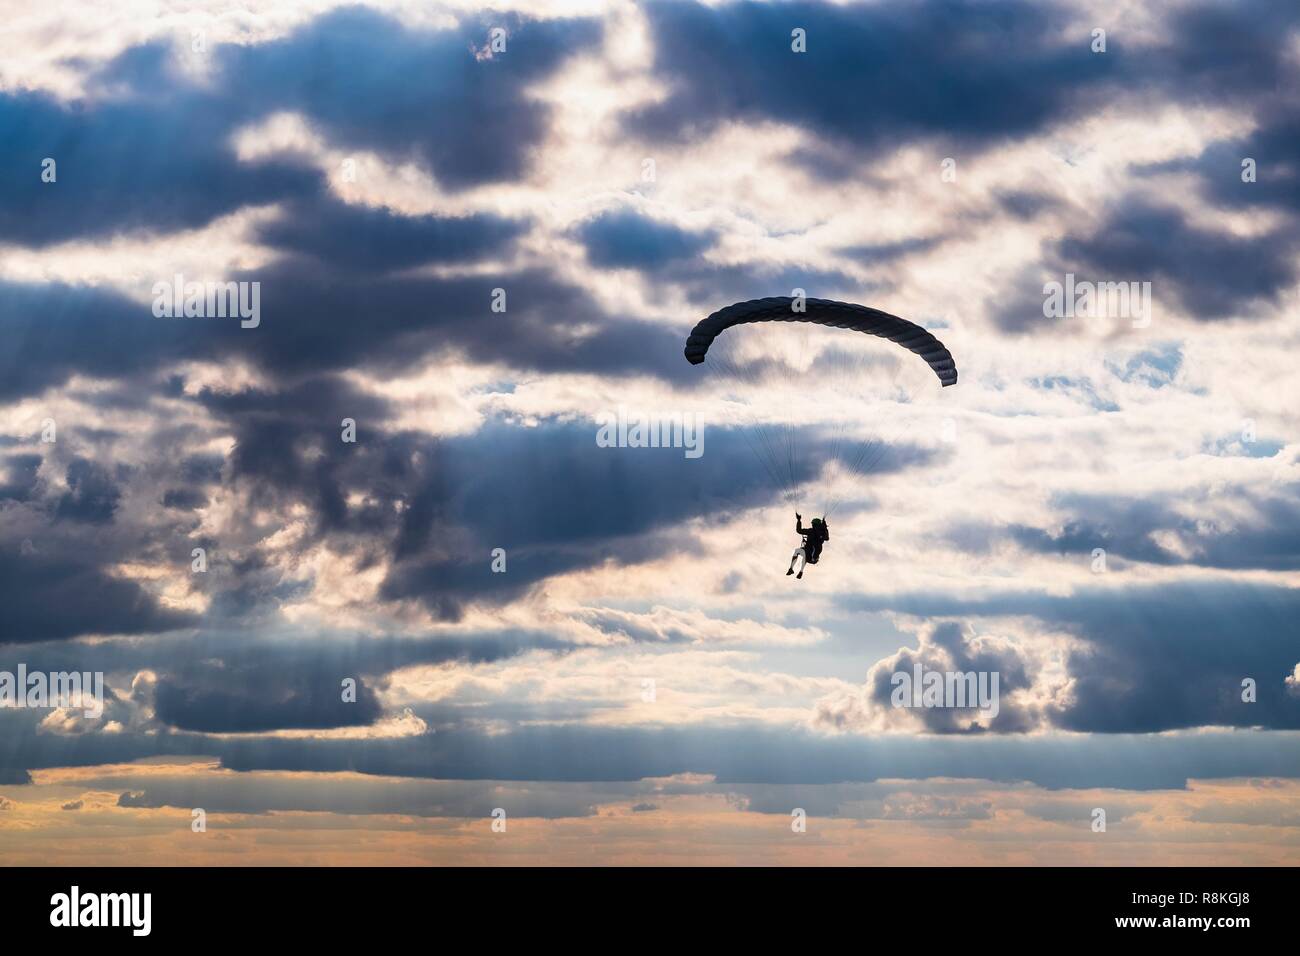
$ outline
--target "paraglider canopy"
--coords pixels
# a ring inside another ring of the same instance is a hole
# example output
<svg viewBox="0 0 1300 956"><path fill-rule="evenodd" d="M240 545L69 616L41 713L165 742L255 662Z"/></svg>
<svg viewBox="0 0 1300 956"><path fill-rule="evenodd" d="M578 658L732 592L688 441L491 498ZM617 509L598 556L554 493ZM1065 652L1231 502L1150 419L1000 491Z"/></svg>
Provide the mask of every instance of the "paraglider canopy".
<svg viewBox="0 0 1300 956"><path fill-rule="evenodd" d="M903 318L861 305L814 298L772 297L737 303L714 312L693 327L683 351L690 364L708 368L717 379L719 408L745 439L785 500L826 515L847 495L856 495L862 484L856 479L881 467L891 449L916 451L910 440L923 433L917 414L925 415L925 403L913 399L934 388L935 377L943 387L957 383L957 366L949 350L929 331Z"/></svg>
<svg viewBox="0 0 1300 956"><path fill-rule="evenodd" d="M732 304L711 314L696 325L688 338L684 353L690 364L701 364L714 340L723 331L737 325L759 322L805 322L842 329L849 329L888 339L918 355L928 363L945 387L957 383L957 369L951 354L935 336L916 324L882 311L859 305L815 298L799 300L789 297L771 297ZM801 301L803 309L795 307Z"/></svg>

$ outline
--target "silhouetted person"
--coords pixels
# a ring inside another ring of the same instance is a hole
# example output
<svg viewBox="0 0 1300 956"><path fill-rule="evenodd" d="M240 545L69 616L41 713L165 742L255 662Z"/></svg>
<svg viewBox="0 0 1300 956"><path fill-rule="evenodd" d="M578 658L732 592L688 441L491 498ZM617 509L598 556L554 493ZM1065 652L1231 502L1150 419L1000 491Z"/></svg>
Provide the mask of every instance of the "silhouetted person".
<svg viewBox="0 0 1300 956"><path fill-rule="evenodd" d="M829 532L825 521L820 518L813 518L810 528L803 528L801 521L801 515L796 512L796 530L803 538L800 547L794 551L787 575L795 573L795 562L799 561L799 569L796 577L801 580L805 564L817 564L824 543L829 540Z"/></svg>

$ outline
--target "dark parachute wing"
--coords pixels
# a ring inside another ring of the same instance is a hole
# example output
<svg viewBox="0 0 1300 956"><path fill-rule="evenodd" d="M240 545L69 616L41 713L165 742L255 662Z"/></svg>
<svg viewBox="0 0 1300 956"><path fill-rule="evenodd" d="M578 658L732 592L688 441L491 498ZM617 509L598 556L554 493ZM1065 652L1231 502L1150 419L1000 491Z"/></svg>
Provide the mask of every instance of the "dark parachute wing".
<svg viewBox="0 0 1300 956"><path fill-rule="evenodd" d="M945 387L957 383L957 369L951 354L935 336L920 326L896 316L860 305L813 298L805 299L806 311L793 312L791 297L770 297L732 304L711 314L696 325L687 340L685 356L691 364L701 364L715 338L724 331L736 325L768 321L804 322L857 331L888 339L916 354L926 361Z"/></svg>

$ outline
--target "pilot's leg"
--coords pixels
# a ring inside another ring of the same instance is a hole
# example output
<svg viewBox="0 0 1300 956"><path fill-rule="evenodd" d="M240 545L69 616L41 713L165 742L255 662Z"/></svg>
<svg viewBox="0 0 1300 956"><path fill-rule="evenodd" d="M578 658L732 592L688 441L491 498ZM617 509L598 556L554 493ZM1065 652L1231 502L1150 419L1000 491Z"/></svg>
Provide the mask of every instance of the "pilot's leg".
<svg viewBox="0 0 1300 956"><path fill-rule="evenodd" d="M793 552L789 570L787 571L787 575L794 573L795 562L799 561L799 569L798 576L801 577L806 563L806 551L802 548L798 548Z"/></svg>

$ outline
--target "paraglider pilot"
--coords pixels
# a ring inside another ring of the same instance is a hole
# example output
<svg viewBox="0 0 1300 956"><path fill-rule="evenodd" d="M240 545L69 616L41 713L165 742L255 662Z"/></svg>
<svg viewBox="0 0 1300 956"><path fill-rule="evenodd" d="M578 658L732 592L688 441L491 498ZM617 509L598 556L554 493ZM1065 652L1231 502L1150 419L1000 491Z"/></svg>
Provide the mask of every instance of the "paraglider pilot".
<svg viewBox="0 0 1300 956"><path fill-rule="evenodd" d="M796 577L801 579L805 565L818 563L823 544L829 540L829 531L823 518L814 518L810 527L804 529L800 513L796 513L796 532L803 536L801 544L793 553L787 575L795 574L795 562L799 561L799 569Z"/></svg>

